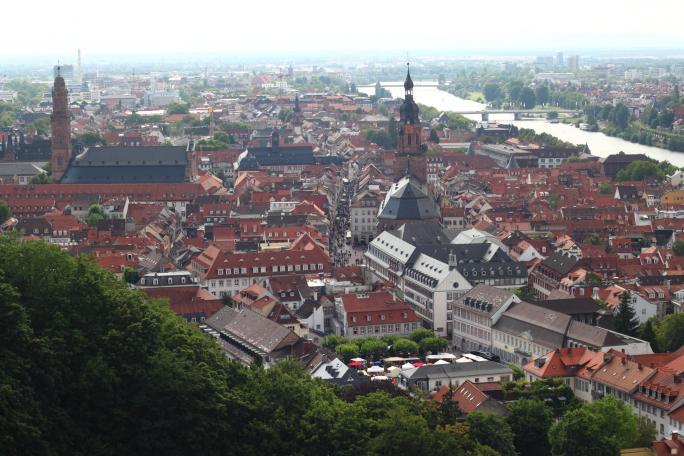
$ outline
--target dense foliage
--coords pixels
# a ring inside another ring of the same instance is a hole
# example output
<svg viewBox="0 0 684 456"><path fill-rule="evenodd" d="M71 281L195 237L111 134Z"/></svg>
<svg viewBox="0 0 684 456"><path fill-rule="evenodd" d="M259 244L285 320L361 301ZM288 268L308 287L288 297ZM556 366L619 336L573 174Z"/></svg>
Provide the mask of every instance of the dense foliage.
<svg viewBox="0 0 684 456"><path fill-rule="evenodd" d="M633 162L632 162L624 169L620 170L616 176L616 181L640 181L649 178L653 178L661 181L665 179L666 175L671 174L678 169L667 161L658 162L656 161L646 161L638 160Z"/></svg>
<svg viewBox="0 0 684 456"><path fill-rule="evenodd" d="M247 369L228 361L213 340L171 313L165 302L151 301L127 287L85 257L74 257L41 242L22 242L0 237L0 366L0 455L84 455L157 454L252 455L263 454L314 455L403 454L472 455L493 454L491 450L472 440L468 425L441 423L436 408L429 402L380 391L346 397L321 381L315 381L294 362L285 362L272 370Z"/></svg>
<svg viewBox="0 0 684 456"><path fill-rule="evenodd" d="M611 396L604 398L566 413L561 420L552 426L549 432L549 439L552 456L569 456L620 455L620 449L627 448L650 446L655 437L655 425L637 418L631 411L631 407Z"/></svg>

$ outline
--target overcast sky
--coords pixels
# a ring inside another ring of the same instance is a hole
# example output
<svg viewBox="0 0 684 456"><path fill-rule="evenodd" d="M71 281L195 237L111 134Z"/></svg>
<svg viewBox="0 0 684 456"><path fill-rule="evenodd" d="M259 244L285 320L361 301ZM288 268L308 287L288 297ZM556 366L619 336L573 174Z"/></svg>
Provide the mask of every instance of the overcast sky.
<svg viewBox="0 0 684 456"><path fill-rule="evenodd" d="M372 50L417 51L519 50L521 54L530 49L554 49L570 51L577 49L603 49L684 48L684 0L574 0L567 2L548 0L444 0L394 1L382 0L208 0L202 1L160 0L7 0L2 3L2 44L0 54L47 55L72 59L76 48L81 47L85 55L108 54L197 52L234 54Z"/></svg>

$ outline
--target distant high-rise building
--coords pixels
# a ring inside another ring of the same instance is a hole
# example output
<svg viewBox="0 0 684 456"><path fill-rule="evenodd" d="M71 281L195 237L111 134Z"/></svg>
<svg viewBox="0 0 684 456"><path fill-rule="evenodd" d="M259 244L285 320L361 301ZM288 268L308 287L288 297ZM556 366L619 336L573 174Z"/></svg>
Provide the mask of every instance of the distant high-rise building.
<svg viewBox="0 0 684 456"><path fill-rule="evenodd" d="M564 64L564 59L563 54L562 52L558 52L556 55L556 65L561 66Z"/></svg>
<svg viewBox="0 0 684 456"><path fill-rule="evenodd" d="M568 67L569 71L574 72L580 71L579 70L579 55L575 55L573 56L568 57L567 62Z"/></svg>
<svg viewBox="0 0 684 456"><path fill-rule="evenodd" d="M74 80L74 69L73 65L55 65L53 68L53 77L56 78L60 76L65 80Z"/></svg>
<svg viewBox="0 0 684 456"><path fill-rule="evenodd" d="M76 78L77 76L76 82L80 84L83 80L82 66L81 61L81 50L80 47L77 51L77 73Z"/></svg>
<svg viewBox="0 0 684 456"><path fill-rule="evenodd" d="M625 80L634 80L641 79L642 75L640 71L636 69L630 69L625 71L624 76Z"/></svg>
<svg viewBox="0 0 684 456"><path fill-rule="evenodd" d="M554 62L554 58L551 56L537 56L536 60L536 64L540 66L552 66Z"/></svg>
<svg viewBox="0 0 684 456"><path fill-rule="evenodd" d="M53 111L51 115L51 153L52 175L53 179L57 182L61 179L68 167L71 156L71 141L70 118L68 107L68 91L66 87L65 81L62 75L60 66L57 66L52 94L53 104Z"/></svg>

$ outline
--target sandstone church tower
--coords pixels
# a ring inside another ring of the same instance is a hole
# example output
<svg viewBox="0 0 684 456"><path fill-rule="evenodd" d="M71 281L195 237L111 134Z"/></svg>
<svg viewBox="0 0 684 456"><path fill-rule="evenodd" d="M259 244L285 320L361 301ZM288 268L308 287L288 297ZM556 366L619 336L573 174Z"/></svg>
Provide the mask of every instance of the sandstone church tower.
<svg viewBox="0 0 684 456"><path fill-rule="evenodd" d="M404 83L405 93L404 101L400 108L399 138L398 139L397 151L394 158L394 164L393 168L395 180L406 175L410 175L414 177L424 185L427 181L427 172L426 147L422 144L421 131L421 126L419 116L419 109L413 98L413 89L414 85L410 75L410 68L407 68L407 72L406 79Z"/></svg>
<svg viewBox="0 0 684 456"><path fill-rule="evenodd" d="M54 84L52 93L53 105L53 111L51 115L51 154L52 176L54 181L58 182L67 170L71 156L71 141L70 118L68 107L68 93L64 79L59 72L58 66L58 73L54 80Z"/></svg>

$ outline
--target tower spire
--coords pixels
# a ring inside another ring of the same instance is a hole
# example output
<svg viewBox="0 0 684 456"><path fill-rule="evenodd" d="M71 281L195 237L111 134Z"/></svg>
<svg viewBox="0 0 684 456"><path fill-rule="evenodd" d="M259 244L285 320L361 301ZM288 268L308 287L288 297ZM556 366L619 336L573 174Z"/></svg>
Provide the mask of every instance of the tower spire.
<svg viewBox="0 0 684 456"><path fill-rule="evenodd" d="M413 93L413 89L414 85L410 75L410 62L407 62L407 73L406 78L404 84L405 92L405 96L408 97L412 97Z"/></svg>

